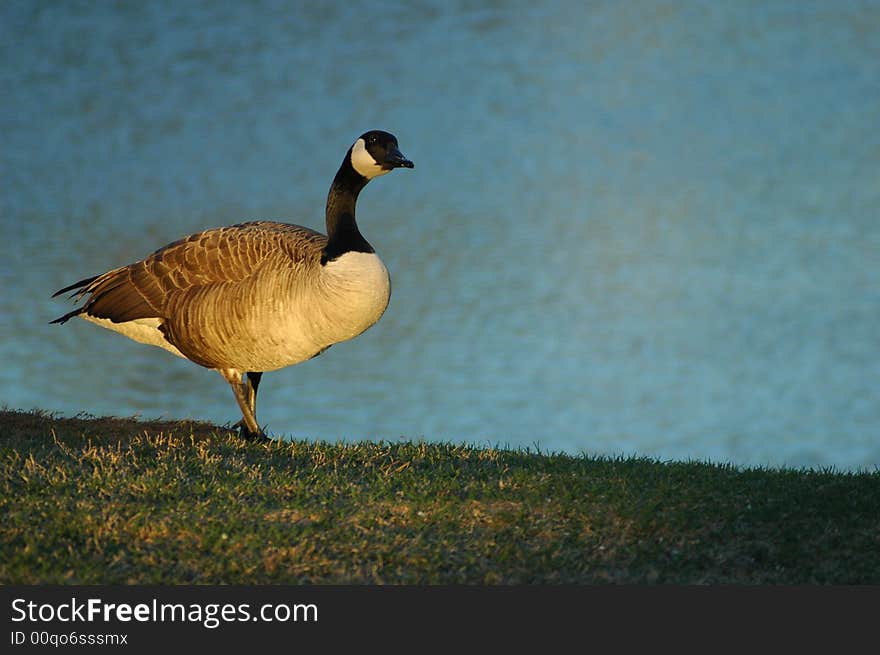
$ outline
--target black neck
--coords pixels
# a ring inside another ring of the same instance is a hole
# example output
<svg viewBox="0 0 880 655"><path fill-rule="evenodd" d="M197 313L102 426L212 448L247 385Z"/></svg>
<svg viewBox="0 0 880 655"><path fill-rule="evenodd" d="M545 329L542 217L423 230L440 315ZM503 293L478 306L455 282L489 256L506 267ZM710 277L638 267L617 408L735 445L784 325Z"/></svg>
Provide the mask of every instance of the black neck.
<svg viewBox="0 0 880 655"><path fill-rule="evenodd" d="M351 165L349 152L345 158L336 175L329 191L326 208L326 224L328 239L322 258L323 265L347 252L362 252L371 253L376 252L359 232L355 218L355 208L358 195L369 180L357 173Z"/></svg>

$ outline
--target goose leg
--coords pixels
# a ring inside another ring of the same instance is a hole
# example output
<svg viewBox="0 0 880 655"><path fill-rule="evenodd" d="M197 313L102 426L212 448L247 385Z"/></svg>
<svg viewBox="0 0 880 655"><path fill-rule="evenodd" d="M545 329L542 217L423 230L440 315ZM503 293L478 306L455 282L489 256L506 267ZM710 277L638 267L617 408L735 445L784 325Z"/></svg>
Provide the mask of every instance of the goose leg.
<svg viewBox="0 0 880 655"><path fill-rule="evenodd" d="M256 416L256 396L263 372L249 372L246 374L249 390L248 398L252 413Z"/></svg>
<svg viewBox="0 0 880 655"><path fill-rule="evenodd" d="M245 379L241 372L236 369L220 369L219 371L230 385L243 415L242 422L239 423L242 436L247 439L265 437L256 420L255 411L256 389L251 379Z"/></svg>

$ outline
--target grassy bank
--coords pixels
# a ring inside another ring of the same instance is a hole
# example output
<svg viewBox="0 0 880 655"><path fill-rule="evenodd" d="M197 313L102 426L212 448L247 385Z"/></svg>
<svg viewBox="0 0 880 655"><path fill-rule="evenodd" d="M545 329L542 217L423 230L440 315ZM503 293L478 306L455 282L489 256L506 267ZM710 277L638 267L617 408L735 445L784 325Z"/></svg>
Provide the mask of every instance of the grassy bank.
<svg viewBox="0 0 880 655"><path fill-rule="evenodd" d="M0 411L0 583L880 583L880 472L852 474L810 471L745 469L699 463L662 463L645 459L598 459L459 446L413 443L336 445L300 442L248 443L216 426L194 423L146 422L124 419L65 419L34 413Z"/></svg>

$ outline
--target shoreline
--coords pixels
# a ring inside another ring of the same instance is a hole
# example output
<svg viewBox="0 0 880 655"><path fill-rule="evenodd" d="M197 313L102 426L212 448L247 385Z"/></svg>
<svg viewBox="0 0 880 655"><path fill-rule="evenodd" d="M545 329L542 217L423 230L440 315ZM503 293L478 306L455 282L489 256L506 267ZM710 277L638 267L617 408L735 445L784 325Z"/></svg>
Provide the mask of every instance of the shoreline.
<svg viewBox="0 0 880 655"><path fill-rule="evenodd" d="M367 442L339 443L296 441L246 442L228 429L206 423L97 417L62 418L37 411L0 411L0 508L5 519L0 527L0 584L879 584L880 572L880 472L745 468L707 462L661 462L640 457L608 458L419 442Z"/></svg>

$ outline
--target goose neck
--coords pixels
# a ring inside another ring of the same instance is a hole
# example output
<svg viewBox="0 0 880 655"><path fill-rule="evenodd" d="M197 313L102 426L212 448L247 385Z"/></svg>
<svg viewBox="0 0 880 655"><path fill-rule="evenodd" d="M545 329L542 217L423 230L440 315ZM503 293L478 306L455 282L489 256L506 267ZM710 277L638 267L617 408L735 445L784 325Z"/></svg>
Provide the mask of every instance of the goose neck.
<svg viewBox="0 0 880 655"><path fill-rule="evenodd" d="M350 164L347 157L334 178L328 196L326 208L326 224L328 240L323 259L324 263L348 251L375 252L360 233L356 221L356 204L358 196L368 180L356 172Z"/></svg>

